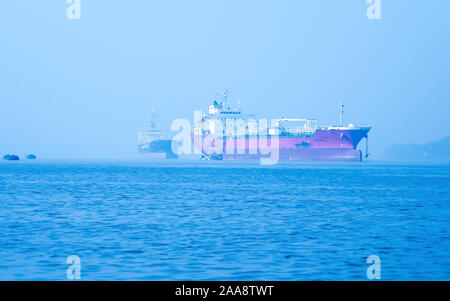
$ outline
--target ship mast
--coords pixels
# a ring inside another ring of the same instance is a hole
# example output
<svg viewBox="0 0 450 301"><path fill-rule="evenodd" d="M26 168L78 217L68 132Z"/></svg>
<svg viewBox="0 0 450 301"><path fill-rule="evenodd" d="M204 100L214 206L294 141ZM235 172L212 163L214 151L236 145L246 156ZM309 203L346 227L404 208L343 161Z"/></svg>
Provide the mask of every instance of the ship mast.
<svg viewBox="0 0 450 301"><path fill-rule="evenodd" d="M343 124L343 120L344 110L344 105L342 100L340 100L340 107L339 105L340 111L340 125L342 128Z"/></svg>
<svg viewBox="0 0 450 301"><path fill-rule="evenodd" d="M155 129L156 127L156 116L154 108L152 111L152 114L150 126L151 129Z"/></svg>
<svg viewBox="0 0 450 301"><path fill-rule="evenodd" d="M226 111L227 109L227 104L228 92L225 88L223 91L224 105Z"/></svg>

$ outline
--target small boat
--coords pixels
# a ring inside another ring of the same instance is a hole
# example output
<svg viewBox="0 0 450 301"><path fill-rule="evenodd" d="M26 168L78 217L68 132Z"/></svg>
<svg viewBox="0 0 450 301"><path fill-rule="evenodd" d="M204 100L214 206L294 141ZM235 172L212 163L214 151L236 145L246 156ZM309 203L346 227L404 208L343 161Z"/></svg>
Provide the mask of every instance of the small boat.
<svg viewBox="0 0 450 301"><path fill-rule="evenodd" d="M3 156L3 159L6 160L12 161L16 161L20 160L19 156L15 155L8 154L8 155Z"/></svg>
<svg viewBox="0 0 450 301"><path fill-rule="evenodd" d="M32 160L33 160L37 159L36 155L32 154L30 154L26 156L27 159Z"/></svg>

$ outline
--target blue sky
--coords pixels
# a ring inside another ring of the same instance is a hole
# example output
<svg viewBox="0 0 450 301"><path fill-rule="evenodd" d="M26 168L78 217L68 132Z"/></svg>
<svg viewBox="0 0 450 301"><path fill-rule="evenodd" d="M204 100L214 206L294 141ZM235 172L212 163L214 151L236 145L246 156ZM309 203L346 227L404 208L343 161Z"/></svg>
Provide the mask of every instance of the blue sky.
<svg viewBox="0 0 450 301"><path fill-rule="evenodd" d="M126 1L82 0L81 20L67 20L65 0L3 1L0 11L0 153L34 153L47 158L133 158L136 154L137 132L145 126L154 108L167 124L175 118L193 118L193 110L206 109L217 92L227 88L234 99L241 100L243 109L262 117L300 117L317 118L322 125L338 122L338 100L343 98L346 106L345 120L371 124L370 142L374 158L380 157L385 146L394 143L426 143L450 135L450 0L382 0L382 20L367 20L365 0L307 0L204 0Z"/></svg>

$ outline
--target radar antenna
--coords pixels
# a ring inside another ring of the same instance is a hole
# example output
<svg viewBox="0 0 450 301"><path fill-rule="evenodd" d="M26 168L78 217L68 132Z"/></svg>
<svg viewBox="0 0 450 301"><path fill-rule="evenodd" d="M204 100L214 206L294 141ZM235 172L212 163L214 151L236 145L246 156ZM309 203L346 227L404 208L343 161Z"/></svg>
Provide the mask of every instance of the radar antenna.
<svg viewBox="0 0 450 301"><path fill-rule="evenodd" d="M342 100L340 100L340 107L339 105L340 111L340 125L342 128L343 124L343 120L344 110L344 105Z"/></svg>

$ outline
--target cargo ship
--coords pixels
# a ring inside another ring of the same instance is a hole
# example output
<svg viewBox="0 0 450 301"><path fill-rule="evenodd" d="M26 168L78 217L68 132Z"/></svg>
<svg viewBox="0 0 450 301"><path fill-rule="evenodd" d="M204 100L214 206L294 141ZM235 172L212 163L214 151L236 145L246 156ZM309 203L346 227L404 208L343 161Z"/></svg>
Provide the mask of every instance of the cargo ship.
<svg viewBox="0 0 450 301"><path fill-rule="evenodd" d="M157 126L157 120L156 115L154 111L152 111L152 116L150 124L146 130L139 132L138 137L138 152L147 158L162 159L176 159L179 157L172 150L172 140L167 138L162 129Z"/></svg>
<svg viewBox="0 0 450 301"><path fill-rule="evenodd" d="M317 119L291 118L283 118L271 119L265 122L255 119L253 115L245 115L241 112L240 103L238 108L232 108L227 105L227 92L223 96L224 101L219 102L215 100L207 113L196 116L192 136L194 144L201 153L201 158L205 160L257 160L267 156L267 151L262 152L261 144L270 145L277 148L278 161L327 161L358 162L369 156L368 149L368 132L372 130L370 126L361 126L357 124L350 124L344 125L343 119L344 111L344 104L340 101L340 121L339 125L319 126ZM366 150L364 155L358 147L362 139L366 139ZM227 122L233 125L231 132L227 126ZM261 122L268 125L261 127Z"/></svg>

